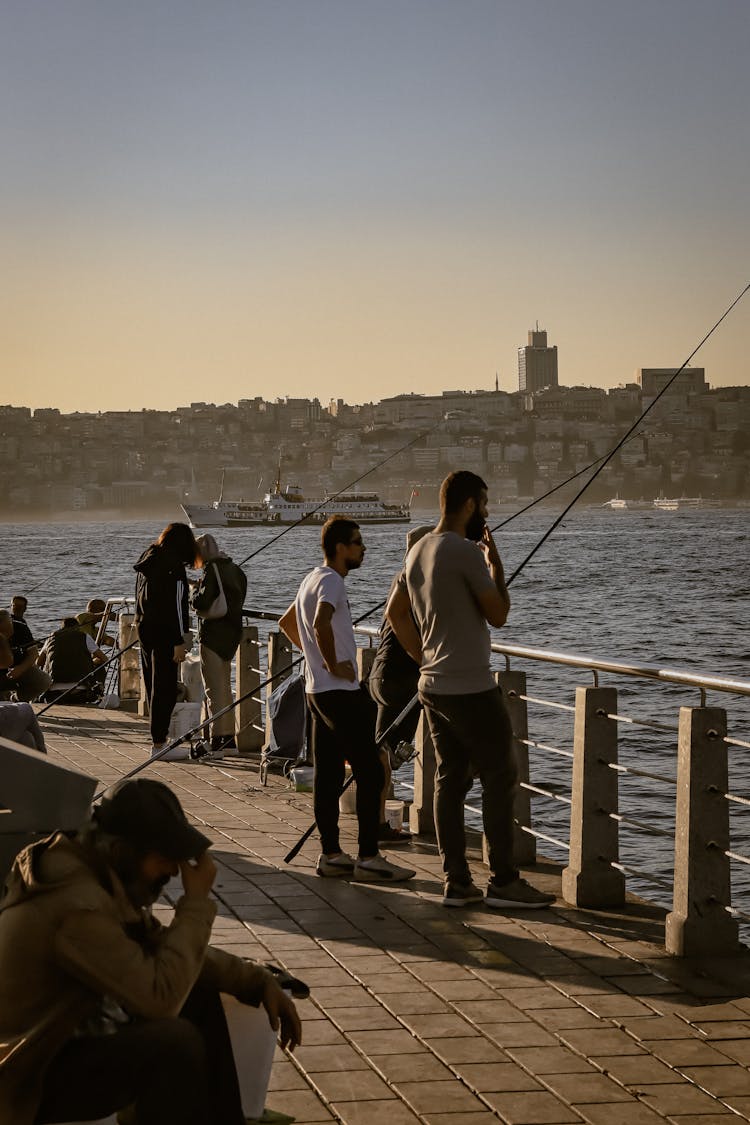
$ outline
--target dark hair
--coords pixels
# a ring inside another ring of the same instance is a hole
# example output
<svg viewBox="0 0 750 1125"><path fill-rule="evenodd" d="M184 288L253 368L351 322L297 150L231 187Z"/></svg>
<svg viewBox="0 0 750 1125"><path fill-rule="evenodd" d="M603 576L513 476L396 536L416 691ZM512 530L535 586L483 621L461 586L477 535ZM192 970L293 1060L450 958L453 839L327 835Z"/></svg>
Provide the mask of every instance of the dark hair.
<svg viewBox="0 0 750 1125"><path fill-rule="evenodd" d="M156 541L157 545L163 547L181 563L191 566L195 563L198 553L198 548L192 530L187 524L176 522L167 525Z"/></svg>
<svg viewBox="0 0 750 1125"><path fill-rule="evenodd" d="M349 545L354 532L359 530L359 525L353 520L342 515L334 515L329 518L323 526L321 533L321 543L325 559L335 558L337 544Z"/></svg>
<svg viewBox="0 0 750 1125"><path fill-rule="evenodd" d="M478 501L480 492L487 489L487 483L476 474L467 470L459 470L449 474L442 483L440 490L440 498L441 512L445 515L454 515L458 513L466 502L471 499Z"/></svg>
<svg viewBox="0 0 750 1125"><path fill-rule="evenodd" d="M28 607L28 600L25 596L21 595L13 595L11 599L11 603L16 602L23 602L25 607Z"/></svg>
<svg viewBox="0 0 750 1125"><path fill-rule="evenodd" d="M75 617L71 616L67 616L62 619L62 628L78 628L79 623Z"/></svg>

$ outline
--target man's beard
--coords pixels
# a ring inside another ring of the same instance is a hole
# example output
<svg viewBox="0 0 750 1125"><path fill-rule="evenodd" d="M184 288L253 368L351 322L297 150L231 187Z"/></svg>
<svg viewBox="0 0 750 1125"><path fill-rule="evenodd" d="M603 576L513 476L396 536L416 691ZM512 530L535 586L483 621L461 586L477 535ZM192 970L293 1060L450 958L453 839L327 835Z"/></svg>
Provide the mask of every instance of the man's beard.
<svg viewBox="0 0 750 1125"><path fill-rule="evenodd" d="M465 531L466 538L477 543L482 539L486 522L483 516L476 510L468 520Z"/></svg>
<svg viewBox="0 0 750 1125"><path fill-rule="evenodd" d="M127 896L132 905L138 909L145 906L150 906L157 901L163 889L169 881L169 875L162 876L152 881L146 880L141 874L139 858L128 848L123 848L111 856L110 862L121 881Z"/></svg>
<svg viewBox="0 0 750 1125"><path fill-rule="evenodd" d="M357 560L347 560L347 572L351 571L351 570L360 568L362 564L363 559L361 558Z"/></svg>

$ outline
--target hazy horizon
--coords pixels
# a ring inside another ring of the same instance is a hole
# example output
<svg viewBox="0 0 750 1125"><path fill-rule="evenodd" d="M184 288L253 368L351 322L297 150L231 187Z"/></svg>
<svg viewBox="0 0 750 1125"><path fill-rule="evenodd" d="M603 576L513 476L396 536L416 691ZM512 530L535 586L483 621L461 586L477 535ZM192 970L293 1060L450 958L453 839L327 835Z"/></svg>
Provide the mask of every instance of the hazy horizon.
<svg viewBox="0 0 750 1125"><path fill-rule="evenodd" d="M633 0L627 6L600 0L222 0L132 0L128 5L102 5L92 0L7 0L0 49L3 275L0 306L5 402L64 410L169 409L192 402L288 396L366 402L401 393L433 394L455 389L517 389L516 355L536 321L558 347L560 384L609 387L632 381L637 367L678 367L748 281L750 132L748 120L750 7L744 0ZM712 386L750 384L748 295L695 358Z"/></svg>

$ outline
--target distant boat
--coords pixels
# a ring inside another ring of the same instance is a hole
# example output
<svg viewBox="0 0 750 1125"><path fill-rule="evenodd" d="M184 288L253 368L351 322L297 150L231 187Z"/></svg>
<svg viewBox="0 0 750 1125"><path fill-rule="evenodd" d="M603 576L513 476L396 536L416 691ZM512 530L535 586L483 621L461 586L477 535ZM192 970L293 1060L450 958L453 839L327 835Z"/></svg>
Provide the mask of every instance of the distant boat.
<svg viewBox="0 0 750 1125"><path fill-rule="evenodd" d="M191 525L196 528L213 527L237 527L298 524L321 524L332 515L344 515L364 524L381 524L408 523L411 519L409 504L396 505L383 503L377 493L344 492L319 499L305 499L297 485L288 483L282 491L278 475L273 488L259 501L223 500L224 474L219 498L207 505L184 503L181 506Z"/></svg>
<svg viewBox="0 0 750 1125"><path fill-rule="evenodd" d="M711 509L721 507L721 501L715 500L705 499L701 497L691 497L669 498L661 496L653 500L653 507L658 510L665 511L675 511L685 509Z"/></svg>
<svg viewBox="0 0 750 1125"><path fill-rule="evenodd" d="M620 496L615 496L615 497L603 503L601 507L613 510L627 510L628 504L626 500L619 497Z"/></svg>

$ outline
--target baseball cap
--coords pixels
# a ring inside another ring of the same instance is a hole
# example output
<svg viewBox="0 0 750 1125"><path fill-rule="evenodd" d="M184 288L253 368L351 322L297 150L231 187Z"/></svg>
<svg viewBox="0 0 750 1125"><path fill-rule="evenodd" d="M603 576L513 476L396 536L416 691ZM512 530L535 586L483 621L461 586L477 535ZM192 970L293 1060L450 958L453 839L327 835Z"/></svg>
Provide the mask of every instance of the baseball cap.
<svg viewBox="0 0 750 1125"><path fill-rule="evenodd" d="M149 778L134 778L118 782L92 811L94 819L102 830L112 835L120 836L141 849L157 851L170 859L181 861L197 858L211 846L211 841L189 823L176 795L163 783Z"/></svg>

